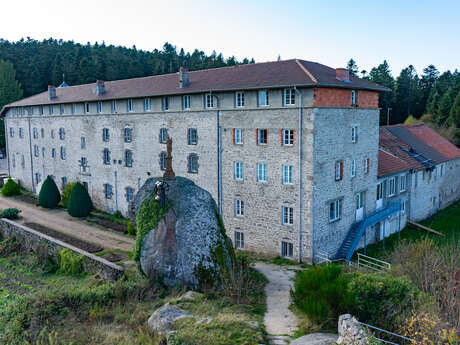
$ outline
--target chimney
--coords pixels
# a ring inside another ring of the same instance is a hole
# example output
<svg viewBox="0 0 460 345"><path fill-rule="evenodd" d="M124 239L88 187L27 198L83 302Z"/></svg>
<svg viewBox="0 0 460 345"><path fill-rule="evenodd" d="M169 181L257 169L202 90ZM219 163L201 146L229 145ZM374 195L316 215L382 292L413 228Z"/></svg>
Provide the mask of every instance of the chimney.
<svg viewBox="0 0 460 345"><path fill-rule="evenodd" d="M336 68L336 79L340 80L341 81L349 82L350 81L350 77L349 70L345 68Z"/></svg>
<svg viewBox="0 0 460 345"><path fill-rule="evenodd" d="M184 67L180 67L179 72L179 88L181 88L185 87L190 84L189 77L189 73L188 69Z"/></svg>
<svg viewBox="0 0 460 345"><path fill-rule="evenodd" d="M105 85L103 80L97 80L96 83L96 93L97 95L101 95L105 93Z"/></svg>
<svg viewBox="0 0 460 345"><path fill-rule="evenodd" d="M49 100L55 99L57 97L56 94L56 87L52 85L48 85L48 88Z"/></svg>

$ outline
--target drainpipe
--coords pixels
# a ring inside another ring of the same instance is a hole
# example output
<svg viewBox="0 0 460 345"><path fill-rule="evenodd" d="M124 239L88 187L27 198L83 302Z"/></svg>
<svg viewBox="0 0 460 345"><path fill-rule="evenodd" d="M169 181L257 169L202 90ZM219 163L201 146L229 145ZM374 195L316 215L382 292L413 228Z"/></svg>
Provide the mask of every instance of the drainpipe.
<svg viewBox="0 0 460 345"><path fill-rule="evenodd" d="M35 193L34 173L33 170L33 160L32 151L31 134L31 130L30 115L28 118L28 125L29 143L30 161L31 165L31 169L32 185L32 189Z"/></svg>
<svg viewBox="0 0 460 345"><path fill-rule="evenodd" d="M115 182L115 212L118 211L118 189L117 185L118 183L117 175L117 171L114 172Z"/></svg>
<svg viewBox="0 0 460 345"><path fill-rule="evenodd" d="M216 122L217 124L217 165L218 199L218 212L222 217L222 135L221 120L220 101L217 95L212 94L212 90L209 91L211 97L216 97L217 103L217 108L218 108L216 116L217 116Z"/></svg>
<svg viewBox="0 0 460 345"><path fill-rule="evenodd" d="M298 119L298 159L299 165L298 172L299 170L298 179L298 239L298 262L301 263L302 261L302 163L303 165L302 156L303 158L302 149L302 143L303 133L302 135L303 119L302 108L303 104L302 93L294 86L295 91L299 96Z"/></svg>
<svg viewBox="0 0 460 345"><path fill-rule="evenodd" d="M7 130L8 129L7 124L7 120L5 116L4 120L5 136L6 147L5 154L7 157L7 158L8 176L10 177L11 176L10 163L10 154L9 149L8 138L9 134Z"/></svg>

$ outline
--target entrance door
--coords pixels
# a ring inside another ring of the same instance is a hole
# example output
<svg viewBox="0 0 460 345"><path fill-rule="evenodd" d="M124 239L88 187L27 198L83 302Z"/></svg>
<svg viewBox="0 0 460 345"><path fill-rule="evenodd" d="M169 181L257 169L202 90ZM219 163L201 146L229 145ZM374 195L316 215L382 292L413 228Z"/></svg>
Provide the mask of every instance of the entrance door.
<svg viewBox="0 0 460 345"><path fill-rule="evenodd" d="M382 208L383 204L383 182L379 182L377 185L377 189L376 204L376 208L377 210L381 208Z"/></svg>
<svg viewBox="0 0 460 345"><path fill-rule="evenodd" d="M364 211L364 200L365 192L360 192L356 194L356 221L360 221L363 219Z"/></svg>

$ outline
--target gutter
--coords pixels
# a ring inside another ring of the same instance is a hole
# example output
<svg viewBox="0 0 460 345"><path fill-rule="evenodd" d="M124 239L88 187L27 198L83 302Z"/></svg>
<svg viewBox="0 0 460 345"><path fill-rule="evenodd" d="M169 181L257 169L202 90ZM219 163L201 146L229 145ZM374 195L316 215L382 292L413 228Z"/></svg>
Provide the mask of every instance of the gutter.
<svg viewBox="0 0 460 345"><path fill-rule="evenodd" d="M8 127L7 126L7 122L6 118L4 118L5 144L6 142L5 153L7 159L8 175L10 177L11 177L10 158L9 149L9 145L8 140L9 132L7 131Z"/></svg>
<svg viewBox="0 0 460 345"><path fill-rule="evenodd" d="M302 139L303 135L302 131L303 127L303 118L302 109L303 103L302 94L294 84L295 93L299 95L298 120L298 155L299 169L298 180L299 178L298 187L298 262L301 263L302 261L302 201L303 197L302 192L302 166L303 162L302 145Z"/></svg>
<svg viewBox="0 0 460 345"><path fill-rule="evenodd" d="M36 192L35 189L34 175L33 162L32 150L31 135L31 129L30 116L28 119L28 125L29 143L29 149L30 157L31 169L32 185L32 189L35 193Z"/></svg>
<svg viewBox="0 0 460 345"><path fill-rule="evenodd" d="M211 97L215 97L217 101L217 107L218 109L216 114L217 146L217 181L218 203L218 211L220 216L222 217L222 207L223 209L222 202L222 135L221 120L220 101L218 96L212 93L212 91L210 88L209 93ZM206 98L204 101L206 102Z"/></svg>

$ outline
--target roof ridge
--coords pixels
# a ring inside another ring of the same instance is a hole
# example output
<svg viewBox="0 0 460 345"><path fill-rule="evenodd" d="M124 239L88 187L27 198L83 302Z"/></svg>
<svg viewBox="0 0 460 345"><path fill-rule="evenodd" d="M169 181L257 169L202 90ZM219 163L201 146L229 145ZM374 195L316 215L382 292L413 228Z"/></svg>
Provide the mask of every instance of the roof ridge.
<svg viewBox="0 0 460 345"><path fill-rule="evenodd" d="M403 162L408 163L405 160L400 157L399 157L396 155L386 150L382 147L379 146L379 150L380 150L385 153L392 156L393 157L398 159L402 161Z"/></svg>
<svg viewBox="0 0 460 345"><path fill-rule="evenodd" d="M299 59L296 58L295 61L297 64L302 70L314 83L318 83L318 80L314 77L312 73L308 71L308 69L304 66L303 65L299 60Z"/></svg>

